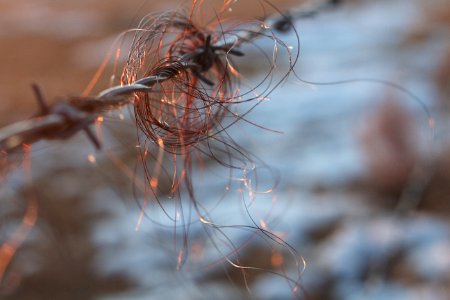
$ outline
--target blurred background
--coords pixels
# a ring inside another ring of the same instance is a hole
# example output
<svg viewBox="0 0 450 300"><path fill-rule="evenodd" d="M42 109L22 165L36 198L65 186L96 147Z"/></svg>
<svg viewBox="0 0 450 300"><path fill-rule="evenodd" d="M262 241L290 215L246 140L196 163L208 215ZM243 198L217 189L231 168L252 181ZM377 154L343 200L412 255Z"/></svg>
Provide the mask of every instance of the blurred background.
<svg viewBox="0 0 450 300"><path fill-rule="evenodd" d="M285 240L298 253L291 255L286 247L276 246L242 227L253 224L243 206L238 184L228 186L227 169L209 161L206 174L194 171L197 196L211 203L211 212L221 225L243 225L222 232L238 248L240 265L266 268L296 279L297 270L302 271L300 283L308 299L450 299L450 150L449 146L450 42L450 0L387 0L373 1L353 0L317 16L295 22L301 45L299 61L292 76L248 116L251 121L284 134L278 134L243 122L230 129L229 134L242 146L270 167L267 173L261 168L259 183L261 191L272 186L274 173L280 178L273 194L259 196L249 207L259 225ZM32 186L28 185L21 167L22 159L11 160L3 171L0 192L0 242L4 243L19 226L30 194L35 195L38 203L38 221L6 270L0 288L0 299L288 299L292 298L292 290L285 278L267 272L249 272L246 277L222 258L233 249L216 235L217 244L211 243L203 227L193 225L188 236L189 259L180 271L176 269L178 232L174 231L160 207L149 203L146 217L136 232L142 200L135 192L140 172L132 173L138 164L136 128L127 109L107 116L103 129L105 151L97 152L81 134L66 142L43 142L36 145L32 155ZM66 95L78 95L83 91L119 33L135 26L149 12L191 5L189 1L141 1L94 0L88 1L0 0L0 126L31 116L38 109L29 85L39 83L51 103ZM257 57L256 47L242 47L246 57L236 62L249 83L258 81L267 73L248 57ZM240 17L261 17L264 13L256 1L233 2L231 14ZM273 1L282 11L312 3L308 1ZM98 91L108 87L112 64L94 89ZM296 37L292 32L278 35L286 44L296 47ZM270 54L274 41L261 39L255 43ZM106 155L111 150L129 169L122 169ZM278 60L280 69L288 66L281 54ZM306 267L295 265L295 259L306 261Z"/></svg>

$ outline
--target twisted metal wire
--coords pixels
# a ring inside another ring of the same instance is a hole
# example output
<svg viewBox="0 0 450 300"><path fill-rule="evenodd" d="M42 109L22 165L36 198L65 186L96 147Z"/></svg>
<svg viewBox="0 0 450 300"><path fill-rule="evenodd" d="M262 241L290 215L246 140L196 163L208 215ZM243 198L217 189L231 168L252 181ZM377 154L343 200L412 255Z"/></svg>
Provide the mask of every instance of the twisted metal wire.
<svg viewBox="0 0 450 300"><path fill-rule="evenodd" d="M131 84L114 86L104 90L96 96L90 97L74 97L65 102L59 102L50 107L45 102L39 87L32 85L41 111L29 119L17 122L0 129L0 152L5 153L10 153L25 144L31 144L44 139L68 139L80 131L84 131L96 148L100 148L100 143L89 127L98 117L103 112L116 109L132 103L132 96L138 92L151 92L154 85L169 80L178 75L180 70L193 70L199 67L191 55L185 55L172 62L168 63L158 70L158 72L137 80ZM271 29L281 32L285 32L293 28L293 20L311 17L322 11L333 7L341 1L328 0L307 8L289 11L285 14L269 17L261 21L263 23L250 30L245 30L233 37L233 41L220 41L211 47L219 49L231 44L236 47L255 39Z"/></svg>

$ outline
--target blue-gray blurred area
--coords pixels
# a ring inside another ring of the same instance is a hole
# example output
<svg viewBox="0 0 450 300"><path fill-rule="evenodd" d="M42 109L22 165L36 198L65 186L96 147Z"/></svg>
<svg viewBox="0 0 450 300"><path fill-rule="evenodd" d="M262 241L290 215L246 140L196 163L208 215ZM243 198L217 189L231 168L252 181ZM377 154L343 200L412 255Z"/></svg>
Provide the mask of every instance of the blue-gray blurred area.
<svg viewBox="0 0 450 300"><path fill-rule="evenodd" d="M296 32L274 33L286 46L276 45L271 38L263 38L239 49L246 54L234 62L242 73L241 82L244 90L260 81L267 72L267 60L260 52L277 55L274 83L289 68L287 48L294 56L299 53L298 62L288 78L242 120L227 130L227 140L232 139L255 158L243 170L227 168L214 160L196 161L191 174L197 199L206 213L201 217L215 222L209 224L200 218L185 190L181 190L181 204L162 193L160 205L149 196L142 223L139 219L142 206L146 203L138 186L145 183L137 153L136 128L129 110L105 114L102 136L105 147L98 153L82 135L65 142L50 141L35 145L32 157L33 185L26 186L19 158L2 181L0 209L0 242L4 242L17 227L26 205L27 194L32 190L39 202L39 220L8 268L0 287L1 299L272 299L346 299L450 300L450 177L448 109L450 90L450 2L445 0L421 1L394 0L362 1L344 1L335 9L295 22ZM113 39L112 34L98 42L95 37L71 46L71 64L79 66L78 75L87 74L103 56L93 50L99 47L104 51ZM50 91L59 92L85 84L88 79ZM236 113L244 113L255 101L236 108ZM294 284L285 277L300 282L298 292L293 295ZM108 25L106 16L90 22ZM84 30L82 25L72 32L72 38ZM122 18L116 28L126 28L127 22ZM167 170L171 169L171 156L166 154ZM177 264L181 249L183 264ZM51 81L41 75L44 85Z"/></svg>

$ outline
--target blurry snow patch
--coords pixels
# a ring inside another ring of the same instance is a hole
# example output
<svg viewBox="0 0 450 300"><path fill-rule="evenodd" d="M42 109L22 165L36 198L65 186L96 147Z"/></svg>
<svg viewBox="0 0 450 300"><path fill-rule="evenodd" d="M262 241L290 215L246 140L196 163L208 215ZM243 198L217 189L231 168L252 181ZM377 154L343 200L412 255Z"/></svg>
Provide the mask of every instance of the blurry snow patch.
<svg viewBox="0 0 450 300"><path fill-rule="evenodd" d="M252 286L251 291L255 293L257 299L271 300L286 299L298 299L294 295L291 289L288 288L288 284L285 279L276 278L276 274L271 276L265 276L260 279L256 281L256 283ZM302 297L298 298L302 300Z"/></svg>
<svg viewBox="0 0 450 300"><path fill-rule="evenodd" d="M174 272L175 268L170 268L169 260L176 261L172 253L166 251L158 242L150 232L154 231L152 227L145 227L146 232L136 231L136 225L139 215L139 211L136 206L132 211L125 209L123 205L118 205L122 202L115 193L105 188L101 188L91 193L92 197L91 210L96 211L107 212L111 214L111 218L95 224L92 230L92 238L95 243L102 250L100 255L96 258L96 269L100 272L106 274L122 273L127 275L145 286L151 286L168 276L167 272Z"/></svg>
<svg viewBox="0 0 450 300"><path fill-rule="evenodd" d="M445 292L440 290L436 287L428 286L421 287L421 286L414 287L406 286L394 283L379 282L374 284L366 286L350 285L344 286L338 291L335 299L338 300L392 300L392 299L399 300L447 300L449 296L445 294Z"/></svg>
<svg viewBox="0 0 450 300"><path fill-rule="evenodd" d="M320 251L321 262L332 276L343 281L350 280L357 280L363 277L369 268L375 265L385 263L391 254L396 252L400 246L400 239L401 233L397 227L396 221L386 220L376 220L369 223L352 222L348 222L329 240L325 243Z"/></svg>
<svg viewBox="0 0 450 300"><path fill-rule="evenodd" d="M174 278L169 278L166 283L152 289L144 289L124 294L98 298L98 300L148 300L171 299L198 300L207 300L211 299L218 300L226 300L233 299L238 300L251 299L248 294L245 294L238 289L232 288L229 285L213 283L196 284L188 281L178 280L174 280Z"/></svg>
<svg viewBox="0 0 450 300"><path fill-rule="evenodd" d="M376 217L371 221L349 221L331 238L322 247L316 260L336 282L335 289L339 299L444 299L438 290L431 289L432 281L440 283L445 278L449 278L450 263L449 232L448 224L427 218L419 219L398 219L382 217ZM419 285L401 287L402 277L384 278L382 274L386 274L400 262L404 252L410 269L408 276L419 278L427 283L426 288L422 289ZM374 280L380 282L375 285ZM383 273L378 273L383 269Z"/></svg>
<svg viewBox="0 0 450 300"><path fill-rule="evenodd" d="M450 282L450 234L447 240L440 240L428 245L424 245L414 250L408 258L408 262L414 269L418 275L426 280L440 282L446 279L447 283Z"/></svg>

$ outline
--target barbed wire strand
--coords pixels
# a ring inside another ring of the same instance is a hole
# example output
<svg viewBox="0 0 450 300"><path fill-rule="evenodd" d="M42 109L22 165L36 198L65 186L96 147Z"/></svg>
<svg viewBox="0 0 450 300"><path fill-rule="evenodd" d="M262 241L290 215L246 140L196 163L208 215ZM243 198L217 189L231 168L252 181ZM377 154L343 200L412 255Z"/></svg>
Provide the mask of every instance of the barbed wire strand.
<svg viewBox="0 0 450 300"><path fill-rule="evenodd" d="M133 102L132 95L138 92L152 92L154 85L169 80L178 75L180 71L197 68L198 64L194 62L192 56L187 54L178 58L176 61L168 62L157 70L157 72L126 85L119 85L104 90L94 97L73 97L66 101L59 102L50 107L45 102L42 93L37 85L32 85L36 98L40 107L40 112L31 118L11 124L0 129L0 150L3 154L7 154L19 148L24 144L31 144L44 139L68 139L80 131L84 131L96 148L100 148L100 143L91 131L89 127L102 112L118 109ZM288 11L286 14L269 17L262 21L262 25L252 30L247 30L240 34L235 35L232 45L236 47L252 41L266 31L273 29L279 31L284 32L293 26L292 21L313 16L319 12L330 8L339 3L339 1L332 0L313 5L311 7ZM212 46L218 49L227 47L231 41L221 41Z"/></svg>

